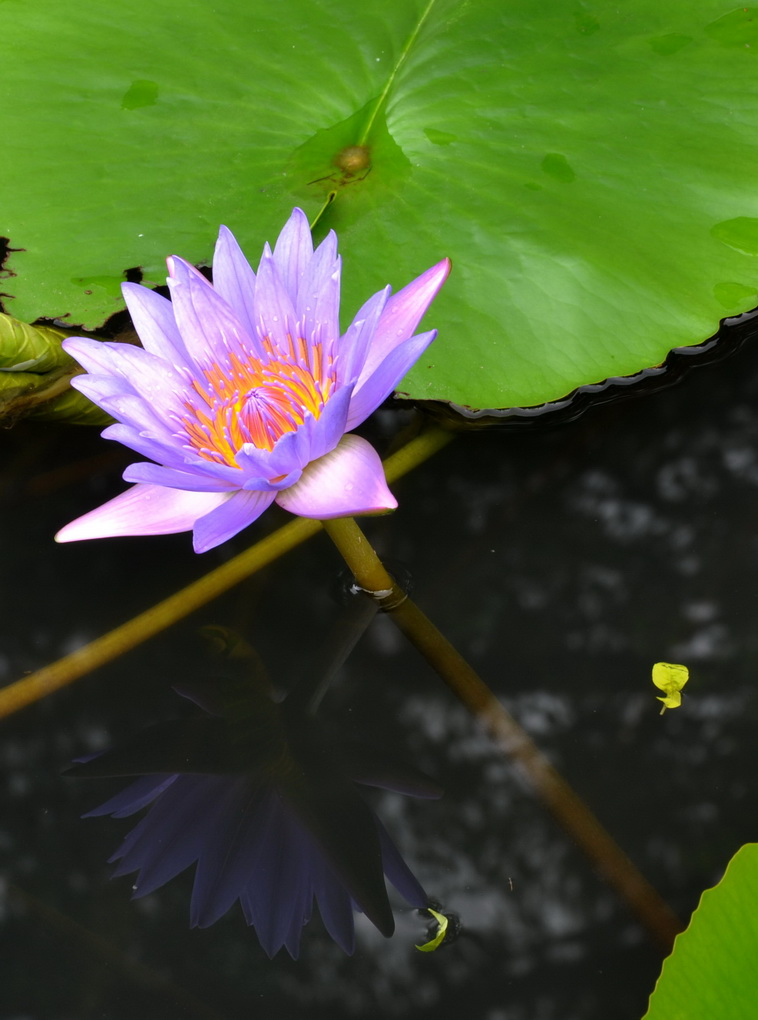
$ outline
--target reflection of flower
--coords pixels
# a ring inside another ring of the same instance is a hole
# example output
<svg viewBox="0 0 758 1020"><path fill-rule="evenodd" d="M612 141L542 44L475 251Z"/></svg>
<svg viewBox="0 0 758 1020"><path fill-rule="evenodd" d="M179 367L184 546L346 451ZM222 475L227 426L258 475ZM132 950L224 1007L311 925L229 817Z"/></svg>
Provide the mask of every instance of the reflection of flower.
<svg viewBox="0 0 758 1020"><path fill-rule="evenodd" d="M342 338L339 332L340 260L332 232L314 252L305 213L295 208L272 253L267 244L256 276L227 228L220 231L213 264L213 287L189 264L174 256L168 260L172 302L141 286L124 284L124 295L144 348L72 337L62 345L88 371L71 383L118 421L102 433L158 463L133 463L123 475L136 486L63 528L56 538L65 541L121 535L161 534L193 530L195 551L205 551L228 539L255 520L274 500L294 514L321 519L393 509L397 503L387 488L379 456L363 438L344 434L358 426L390 393L437 333L412 334L447 276L451 263L444 259L392 297L388 286L365 303Z"/></svg>
<svg viewBox="0 0 758 1020"><path fill-rule="evenodd" d="M239 900L248 923L254 926L265 952L272 957L284 945L294 959L298 956L302 928L311 917L314 899L330 936L349 954L354 948L353 909L360 909L386 937L395 930L384 875L413 907L425 907L428 899L380 822L358 792L357 782L421 796L438 796L437 787L424 775L362 745L328 743L319 732L316 720L298 707L257 696L240 723L238 698L234 704L235 718L213 717L157 727L135 739L130 746L106 752L71 771L84 776L147 774L88 815L128 816L151 804L149 812L129 834L111 860L119 860L115 875L138 872L134 887L136 898L152 892L196 862L191 908L191 925L205 927L214 923ZM193 693L194 699L218 712L218 703Z"/></svg>

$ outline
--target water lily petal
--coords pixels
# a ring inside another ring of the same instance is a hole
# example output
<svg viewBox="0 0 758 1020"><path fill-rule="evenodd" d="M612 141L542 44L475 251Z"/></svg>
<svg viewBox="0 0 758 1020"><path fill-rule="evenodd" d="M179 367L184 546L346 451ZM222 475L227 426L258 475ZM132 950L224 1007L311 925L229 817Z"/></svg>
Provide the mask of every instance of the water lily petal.
<svg viewBox="0 0 758 1020"><path fill-rule="evenodd" d="M174 317L173 306L169 300L146 287L130 283L123 283L122 292L134 326L145 349L176 367L189 365L186 350Z"/></svg>
<svg viewBox="0 0 758 1020"><path fill-rule="evenodd" d="M373 339L362 371L355 388L360 387L394 348L405 341L410 337L448 276L452 266L450 259L445 259L424 273L390 298L385 308Z"/></svg>
<svg viewBox="0 0 758 1020"><path fill-rule="evenodd" d="M229 499L228 493L204 492L189 492L160 486L137 484L99 507L83 515L61 529L55 536L57 542L66 542L109 537L179 533L191 529L199 517L205 516L213 509Z"/></svg>
<svg viewBox="0 0 758 1020"><path fill-rule="evenodd" d="M193 473L197 477L209 475L211 479L226 481L232 486L239 487L239 472L236 468L208 462L186 449L177 446L176 436L171 436L171 442L164 441L147 431L140 431L129 425L118 422L108 427L101 433L103 438L115 440L144 456L148 457L162 465ZM213 491L213 486L206 491Z"/></svg>
<svg viewBox="0 0 758 1020"><path fill-rule="evenodd" d="M77 375L71 381L71 386L81 392L93 402L105 410L115 418L139 431L149 431L170 449L177 449L174 422L161 419L150 404L131 390L121 377L105 376Z"/></svg>
<svg viewBox="0 0 758 1020"><path fill-rule="evenodd" d="M350 896L327 860L321 859L313 862L315 895L321 917L328 932L337 945L348 955L353 955L355 948L355 936L353 904Z"/></svg>
<svg viewBox="0 0 758 1020"><path fill-rule="evenodd" d="M83 818L102 816L108 814L118 818L128 817L150 804L170 785L178 779L178 775L173 774L168 776L154 775L142 776L104 803L82 815Z"/></svg>
<svg viewBox="0 0 758 1020"><path fill-rule="evenodd" d="M193 530L193 546L196 552L205 552L232 537L256 520L273 501L276 493L257 491L238 491L225 499L208 513L196 520Z"/></svg>
<svg viewBox="0 0 758 1020"><path fill-rule="evenodd" d="M286 809L277 791L271 789L266 800L266 811L260 818L262 838L254 872L239 897L247 920L254 925L261 945L269 957L273 957L286 942L296 955L302 926L310 915L308 897L310 890L308 857L315 849L298 822Z"/></svg>
<svg viewBox="0 0 758 1020"><path fill-rule="evenodd" d="M283 451L282 459L287 464L283 472L272 471L267 450L261 451L248 444L237 454L237 461L245 473L245 480L242 488L248 492L254 492L258 489L267 493L278 493L293 486L303 472L302 468L292 466L296 461L300 462L303 458L299 456L288 457ZM292 440L285 436L279 441L287 447L308 447L308 438L299 434Z"/></svg>
<svg viewBox="0 0 758 1020"><path fill-rule="evenodd" d="M393 392L400 381L437 335L436 330L412 337L394 349L365 381L354 391L347 420L347 429L353 429L360 424Z"/></svg>
<svg viewBox="0 0 758 1020"><path fill-rule="evenodd" d="M228 304L199 272L181 258L173 256L169 260L170 275L168 282L171 291L174 314L186 348L194 363L200 368L229 363L229 355L233 353L243 360L251 357L262 359L263 351L255 335L247 332Z"/></svg>
<svg viewBox="0 0 758 1020"><path fill-rule="evenodd" d="M310 436L310 443L309 460L313 461L334 450L347 429L347 418L352 396L352 386L344 386L335 393L326 403L319 419L313 422L309 430Z"/></svg>
<svg viewBox="0 0 758 1020"><path fill-rule="evenodd" d="M263 794L242 777L229 782L231 796L226 795L226 804L213 836L197 863L190 907L190 926L204 928L213 924L233 906L255 865L260 849L260 834L258 830Z"/></svg>
<svg viewBox="0 0 758 1020"><path fill-rule="evenodd" d="M381 460L371 445L361 438L353 435L345 435L334 451L308 465L301 478L294 486L278 494L276 500L278 504L292 513L304 517L323 519L366 513L375 513L395 509L398 503L387 487Z"/></svg>
<svg viewBox="0 0 758 1020"><path fill-rule="evenodd" d="M110 371L111 364L107 355L108 343L83 337L69 337L63 341L61 345L64 350L77 360L86 371L96 375L103 374L102 369L106 374Z"/></svg>
<svg viewBox="0 0 758 1020"><path fill-rule="evenodd" d="M299 288L313 257L313 246L309 223L305 214L301 209L296 207L283 228L275 245L273 253L273 260L276 265L279 276L294 304L296 300Z"/></svg>
<svg viewBox="0 0 758 1020"><path fill-rule="evenodd" d="M221 226L216 244L213 261L213 287L228 304L250 336L254 336L256 330L254 297L255 291L255 274L232 233L228 228Z"/></svg>
<svg viewBox="0 0 758 1020"><path fill-rule="evenodd" d="M131 344L96 341L83 338L72 338L61 345L94 377L108 377L117 376L124 380L124 388L145 399L160 417L164 419L181 415L184 410L184 402L192 392L185 376L164 359Z"/></svg>
<svg viewBox="0 0 758 1020"><path fill-rule="evenodd" d="M125 840L111 860L120 859L120 863L114 871L114 876L139 872L133 884L133 898L140 898L154 891L190 866L202 853L214 836L216 826L223 815L228 797L228 783L222 778L211 776L181 776L161 796L148 814Z"/></svg>
<svg viewBox="0 0 758 1020"><path fill-rule="evenodd" d="M340 331L339 320L341 260L337 253L337 238L331 231L316 250L309 262L294 299L298 321L306 325L308 339L325 342L331 346L338 340Z"/></svg>
<svg viewBox="0 0 758 1020"><path fill-rule="evenodd" d="M283 359L290 359L290 341L297 337L296 318L293 302L283 283L279 270L267 245L257 272L255 298L257 319L256 324L259 336L270 341Z"/></svg>
<svg viewBox="0 0 758 1020"><path fill-rule="evenodd" d="M378 829L385 874L394 887L410 905L420 909L426 907L429 901L427 894L406 863L380 819L376 817L376 823Z"/></svg>
<svg viewBox="0 0 758 1020"><path fill-rule="evenodd" d="M338 371L340 379L345 382L354 382L362 371L373 336L385 306L391 294L391 287L387 286L368 300L359 311L339 344L338 363Z"/></svg>
<svg viewBox="0 0 758 1020"><path fill-rule="evenodd" d="M136 452L155 460L161 460L167 452L167 447L160 439L146 431L139 431L132 426L117 422L103 430L101 436L106 439L114 440Z"/></svg>
<svg viewBox="0 0 758 1020"><path fill-rule="evenodd" d="M141 483L190 491L207 492L230 492L235 491L239 488L239 484L227 479L214 477L209 474L201 474L154 464L150 462L137 462L128 466L122 474L125 481L135 483ZM229 469L230 473L234 473L234 469Z"/></svg>

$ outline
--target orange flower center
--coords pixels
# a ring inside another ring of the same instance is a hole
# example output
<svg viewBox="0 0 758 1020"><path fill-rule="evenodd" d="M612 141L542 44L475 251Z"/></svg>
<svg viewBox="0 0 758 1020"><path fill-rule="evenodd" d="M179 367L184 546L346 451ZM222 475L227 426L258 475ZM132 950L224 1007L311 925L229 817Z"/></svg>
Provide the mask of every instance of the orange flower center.
<svg viewBox="0 0 758 1020"><path fill-rule="evenodd" d="M252 444L258 449L270 451L283 435L300 427L308 413L318 419L333 387L334 379L325 368L322 344L309 345L302 339L290 340L290 359L282 360L281 354L266 337L263 344L272 359L264 363L256 361L242 362L236 354L230 354L228 366L214 365L203 371L203 377L192 382L200 401L184 402L188 413L181 421L190 443L201 457L212 462L237 467L235 456L244 444Z"/></svg>

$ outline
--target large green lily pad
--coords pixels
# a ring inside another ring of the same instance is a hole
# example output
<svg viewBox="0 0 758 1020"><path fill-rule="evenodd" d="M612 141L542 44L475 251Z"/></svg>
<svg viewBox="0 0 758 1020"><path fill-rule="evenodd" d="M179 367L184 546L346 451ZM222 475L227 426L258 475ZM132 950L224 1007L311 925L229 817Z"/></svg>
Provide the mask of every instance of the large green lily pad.
<svg viewBox="0 0 758 1020"><path fill-rule="evenodd" d="M755 1015L758 992L756 981L756 959L758 955L758 844L748 844L740 849L732 859L722 880L716 887L705 892L687 930L677 937L673 953L665 962L644 1020L744 1020Z"/></svg>
<svg viewBox="0 0 758 1020"><path fill-rule="evenodd" d="M231 226L255 262L265 239L274 239L294 203L314 217L330 193L337 193L317 229L337 228L343 253L346 320L369 294L389 281L397 288L445 254L454 258L454 272L424 324L439 326L441 336L400 387L411 396L486 408L533 405L563 397L576 387L656 365L672 347L699 343L715 331L719 318L758 305L758 117L755 100L758 69L758 9L705 0L568 3L564 0L392 0L362 6L351 0L164 0L124 0L120 3L0 0L0 49L4 97L0 112L4 169L0 177L0 232L9 238L6 311L29 322L42 315L95 329L120 306L119 284L126 271L141 267L145 283L163 282L165 254L178 253L196 262L208 261L219 222ZM353 163L339 153L350 145L365 145Z"/></svg>

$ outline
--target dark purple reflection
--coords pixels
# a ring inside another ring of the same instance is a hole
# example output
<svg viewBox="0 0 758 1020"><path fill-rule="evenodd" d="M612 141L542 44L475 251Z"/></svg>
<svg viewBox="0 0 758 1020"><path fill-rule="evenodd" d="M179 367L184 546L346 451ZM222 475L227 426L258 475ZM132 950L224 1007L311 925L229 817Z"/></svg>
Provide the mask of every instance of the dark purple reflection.
<svg viewBox="0 0 758 1020"><path fill-rule="evenodd" d="M388 833L360 793L358 784L381 787L420 797L439 797L439 788L420 771L360 742L327 739L319 721L295 698L276 703L258 677L204 683L180 692L205 710L203 717L155 726L126 744L73 767L69 774L97 777L136 775L141 777L87 816L127 817L150 805L147 814L127 836L110 861L118 861L115 876L137 872L133 896L146 896L195 863L196 867L190 912L191 926L208 927L238 902L270 958L284 946L294 959L298 956L302 929L312 916L314 901L331 937L348 955L355 949L354 910L361 910L385 937L394 933L394 921L385 883L385 876L412 907L425 908L428 897L400 855Z"/></svg>

